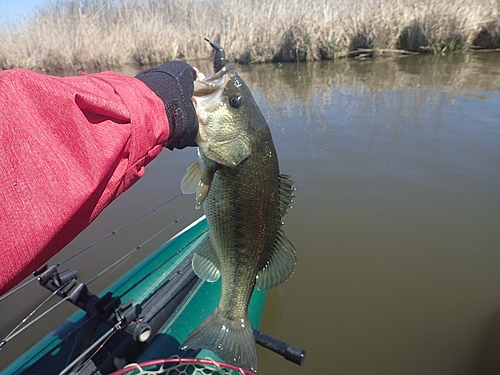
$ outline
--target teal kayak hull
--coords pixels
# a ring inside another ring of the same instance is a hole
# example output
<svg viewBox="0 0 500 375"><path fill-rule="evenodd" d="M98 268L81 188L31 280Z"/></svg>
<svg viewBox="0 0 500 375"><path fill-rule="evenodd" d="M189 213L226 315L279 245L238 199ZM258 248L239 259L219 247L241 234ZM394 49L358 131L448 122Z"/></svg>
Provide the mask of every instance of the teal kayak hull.
<svg viewBox="0 0 500 375"><path fill-rule="evenodd" d="M118 296L122 302L132 300L134 305L148 306L154 300L170 299L169 308L173 310L165 319L158 322L157 316L162 312L153 313L157 327L154 332L145 342L136 342L130 337L114 337L116 347L124 346L117 358L112 358L97 344L92 361L97 369L88 373L101 374L123 367L130 361L139 362L182 355L179 346L197 325L216 308L219 300L221 287L220 282L212 283L202 282L196 278L189 279L176 295L172 296L166 292L159 298L155 296L175 281L182 273L187 274L188 262L198 246L208 236L208 225L205 219L201 218L178 234L103 291L101 296L109 292L114 296ZM79 311L66 319L62 324L27 351L2 372L2 375L39 374L60 373L67 365L76 341L76 332L82 331L81 327L88 323L85 312ZM266 293L255 290L249 308L249 315L253 327L258 329L263 311ZM111 328L105 323L99 323L94 331L104 333ZM203 357L212 356L211 352L203 351L198 355ZM90 341L95 344L99 338L98 334ZM107 370L99 370L100 361Z"/></svg>

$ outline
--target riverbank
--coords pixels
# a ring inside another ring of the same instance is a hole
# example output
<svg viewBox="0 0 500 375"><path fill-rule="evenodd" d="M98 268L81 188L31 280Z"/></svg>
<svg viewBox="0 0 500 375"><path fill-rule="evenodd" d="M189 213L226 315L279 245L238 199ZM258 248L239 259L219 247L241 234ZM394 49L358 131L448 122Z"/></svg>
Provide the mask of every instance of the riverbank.
<svg viewBox="0 0 500 375"><path fill-rule="evenodd" d="M412 53L427 52L437 54L466 49L500 49L500 2L496 0L453 0L446 2L435 0L374 0L346 2L339 0L310 0L306 3L296 0L284 2L276 0L240 0L237 7L231 0L142 0L65 0L51 3L39 10L33 19L23 21L14 26L0 25L0 69L20 67L48 72L111 69L125 64L152 65L175 59L187 60L208 58L211 52L203 38L208 37L221 43L226 49L228 59L242 63L309 61L355 56L371 56L381 53Z"/></svg>

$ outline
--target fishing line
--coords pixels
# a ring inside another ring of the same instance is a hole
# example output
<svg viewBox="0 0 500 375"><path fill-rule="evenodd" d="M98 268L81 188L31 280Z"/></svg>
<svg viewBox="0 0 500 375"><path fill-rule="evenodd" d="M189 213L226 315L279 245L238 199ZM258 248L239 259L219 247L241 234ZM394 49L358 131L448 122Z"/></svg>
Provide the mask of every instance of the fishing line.
<svg viewBox="0 0 500 375"><path fill-rule="evenodd" d="M84 253L101 242L145 217L184 195L182 192L148 211L142 214L121 226L92 243L84 248L73 254L64 260L56 264L57 267ZM16 293L33 282L38 280L35 277L15 287L0 297L0 303L12 295Z"/></svg>
<svg viewBox="0 0 500 375"><path fill-rule="evenodd" d="M126 294L139 285L145 280L152 275L165 264L169 262L181 253L186 249L191 246L197 241L199 241L205 237L209 230L210 229L206 229L196 238L190 241L177 251L158 265L140 280L125 291L117 297L122 298ZM59 348L64 342L68 338L84 328L83 325L70 332L64 339L59 342L55 348ZM101 348L107 342L110 337L107 338L101 345L84 364L80 366L80 368L92 358ZM192 293L189 297L184 303L182 309L180 310L184 310L189 301L191 301L196 293ZM200 283L200 285L196 287L196 290L200 290L199 289L203 283ZM166 281L169 282L175 275L174 275ZM175 316L177 316L181 313L178 310ZM168 326L172 325L174 323L171 321ZM134 322L130 324L130 325L139 323L138 322ZM201 218L194 222L197 223ZM90 319L97 319L94 317ZM89 350L87 353L91 352ZM189 211L192 212L193 210ZM169 224L172 225L173 223ZM91 347L94 348L95 346Z"/></svg>
<svg viewBox="0 0 500 375"><path fill-rule="evenodd" d="M82 363L75 369L74 369L72 373L79 373L92 359L106 344L116 333L125 328L139 323L144 319L139 320L131 323L127 325L121 326L119 323L113 327L114 331L109 334L104 340L97 340L101 342L99 347ZM83 353L79 356L80 360L82 359L92 351L91 349L95 348L96 345L92 345ZM62 370L61 374L70 369L71 364L66 367L66 368ZM76 361L72 361L74 367L78 363L73 363Z"/></svg>
<svg viewBox="0 0 500 375"><path fill-rule="evenodd" d="M82 363L72 372L77 372L85 366L104 346L111 338L115 334L120 330L124 328L118 324L114 326L115 330L111 332L109 331L105 333L106 338L100 337L101 338L78 357L80 361L87 355L100 343L99 347ZM127 293L149 277L154 274L156 270L160 269L162 266L170 261L191 245L202 238L208 233L209 229L206 229L196 238L190 241L165 260L159 264L139 281L137 282L130 288L119 296L121 298ZM145 241L123 257L121 258L129 258L131 254L160 233L179 221L185 216L195 210L191 208L191 210L182 215L177 219L159 232ZM73 367L76 366L78 361L76 359L59 374L64 374ZM130 323L128 326L139 323L143 318L138 321ZM193 293L188 300L189 301L195 297ZM167 281L168 282L176 276L172 275ZM91 280L87 284L99 276L98 274ZM196 290L200 289L201 283ZM184 309L186 304L188 303L184 302Z"/></svg>
<svg viewBox="0 0 500 375"><path fill-rule="evenodd" d="M86 350L79 356L74 360L65 368L59 373L59 375L63 375L67 373L80 361L89 353L96 347L106 340L117 331L121 328L115 325L111 328L104 334Z"/></svg>
<svg viewBox="0 0 500 375"><path fill-rule="evenodd" d="M87 251L91 248L108 238L114 235L118 232L122 230L145 217L163 207L169 203L180 197L185 194L181 193L171 198L159 205L139 216L104 236L86 247L57 264L57 266L63 265L63 264L76 257Z"/></svg>
<svg viewBox="0 0 500 375"><path fill-rule="evenodd" d="M119 296L121 298L132 290L139 285L149 277L153 275L155 272L181 253L187 248L191 246L195 242L200 240L200 238L204 238L209 231L209 229L206 229L196 238L190 241L181 248L176 251L176 252L159 264L128 289L122 292ZM168 282L174 278L177 275L175 274L165 281Z"/></svg>
<svg viewBox="0 0 500 375"><path fill-rule="evenodd" d="M58 302L58 303L31 322L28 325L17 332L13 333L50 299L61 289L65 287L70 282L68 282L54 292L31 313L13 330L9 334L0 344L0 351L2 346L33 324L63 303L67 300L67 297ZM158 265L140 280L119 296L121 298L153 274L165 264L167 263L177 256L194 243L204 237L208 233L209 229L206 229L196 238L190 241L177 251ZM98 340L103 343L99 347L84 363L80 365L78 369L82 368L87 363L96 355L106 343L117 331L117 329L108 335L104 340ZM66 335L66 337L58 343L54 349L58 348L71 336L84 329L84 324ZM189 301L193 298L196 293L192 293L184 303L181 311L177 311L175 315L176 316L180 315L180 312L184 310ZM194 210L192 209L181 216L162 230L164 230L176 223L188 214ZM89 354L97 345L93 345L84 353ZM62 374L70 368L69 366L63 370ZM201 283L196 288L198 291L203 283ZM171 319L171 321L167 327L171 325L175 319ZM168 283L175 275L172 275L170 279L167 280ZM137 321L129 324L130 325L139 323ZM93 320L98 317L95 316L90 319ZM85 354L78 357L83 358ZM147 239L142 245L146 243Z"/></svg>
<svg viewBox="0 0 500 375"><path fill-rule="evenodd" d="M32 321L25 326L20 328L25 322L39 310L55 295L62 289L67 286L70 281L68 281L57 289L42 302L15 327L0 343L0 350L10 340L18 335L26 329L46 315L57 307L65 301L66 301L66 298L63 299L37 317Z"/></svg>
<svg viewBox="0 0 500 375"><path fill-rule="evenodd" d="M89 280L86 284L89 285L97 279L101 277L116 266L117 267L124 263L133 253L139 250L149 242L178 222L183 218L195 210L194 208L189 210L162 229L157 232L123 256L102 271Z"/></svg>
<svg viewBox="0 0 500 375"><path fill-rule="evenodd" d="M0 343L0 351L5 344L51 312L66 301L68 298L63 298L53 306L44 312L22 328L20 328L23 324L39 310L56 294L69 283L69 281L60 287L44 300L9 333ZM87 282L87 285L96 280L121 263L123 263L135 252L143 247L149 242L181 220L186 216L194 211L194 207L171 222L163 228L154 234L116 261L108 267L96 275ZM106 238L125 228L135 222L139 220L183 195L182 193L181 193L138 217L125 224L92 244L81 250L76 254L74 254L57 265L60 265L64 263L94 246ZM37 281L36 277L23 285L17 288L17 291L21 289L33 281ZM6 298L5 294L0 301Z"/></svg>

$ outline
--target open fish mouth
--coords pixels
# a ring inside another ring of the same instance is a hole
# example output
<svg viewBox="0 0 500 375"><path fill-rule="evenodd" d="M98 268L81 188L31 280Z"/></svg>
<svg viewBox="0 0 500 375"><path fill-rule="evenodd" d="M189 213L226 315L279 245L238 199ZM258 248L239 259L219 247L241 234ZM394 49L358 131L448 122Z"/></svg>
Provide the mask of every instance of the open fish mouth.
<svg viewBox="0 0 500 375"><path fill-rule="evenodd" d="M236 71L235 66L225 60L224 50L219 44L210 42L214 50L214 74L206 78L199 74L199 79L195 81L194 100L199 120L199 128L197 139L199 160L190 166L181 184L183 193L196 193L196 208L203 204L210 229L209 238L197 249L193 259L193 269L201 279L212 282L222 277L221 295L218 307L192 332L182 345L183 349L208 348L225 361L257 371L257 355L254 336L248 316L248 304L255 286L259 289L266 290L279 285L292 275L296 262L296 251L281 229L283 218L292 201L293 195L292 183L286 175L280 174L278 160L269 127L248 87Z"/></svg>
<svg viewBox="0 0 500 375"><path fill-rule="evenodd" d="M228 64L219 71L210 76L199 79L194 82L194 93L192 99L199 113L203 113L203 111L209 111L214 109L222 102L224 90L228 83L235 74L236 70L234 64Z"/></svg>
<svg viewBox="0 0 500 375"><path fill-rule="evenodd" d="M196 138L196 143L207 157L218 164L234 168L249 156L251 152L251 141L245 128L247 124L243 97L241 93L241 80L238 75L234 64L229 63L220 68L217 72L210 76L194 81L194 93L192 99L195 106L199 124L199 129Z"/></svg>

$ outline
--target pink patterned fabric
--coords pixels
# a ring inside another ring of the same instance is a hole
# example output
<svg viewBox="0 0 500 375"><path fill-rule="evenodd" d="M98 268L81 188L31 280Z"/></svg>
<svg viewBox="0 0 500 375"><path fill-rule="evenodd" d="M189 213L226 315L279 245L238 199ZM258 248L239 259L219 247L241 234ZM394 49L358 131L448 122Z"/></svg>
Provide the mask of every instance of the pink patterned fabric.
<svg viewBox="0 0 500 375"><path fill-rule="evenodd" d="M61 78L21 69L0 72L0 295L10 289L52 257L93 221L102 210L143 175L146 165L159 154L168 138L169 128L163 102L139 80L109 72Z"/></svg>

